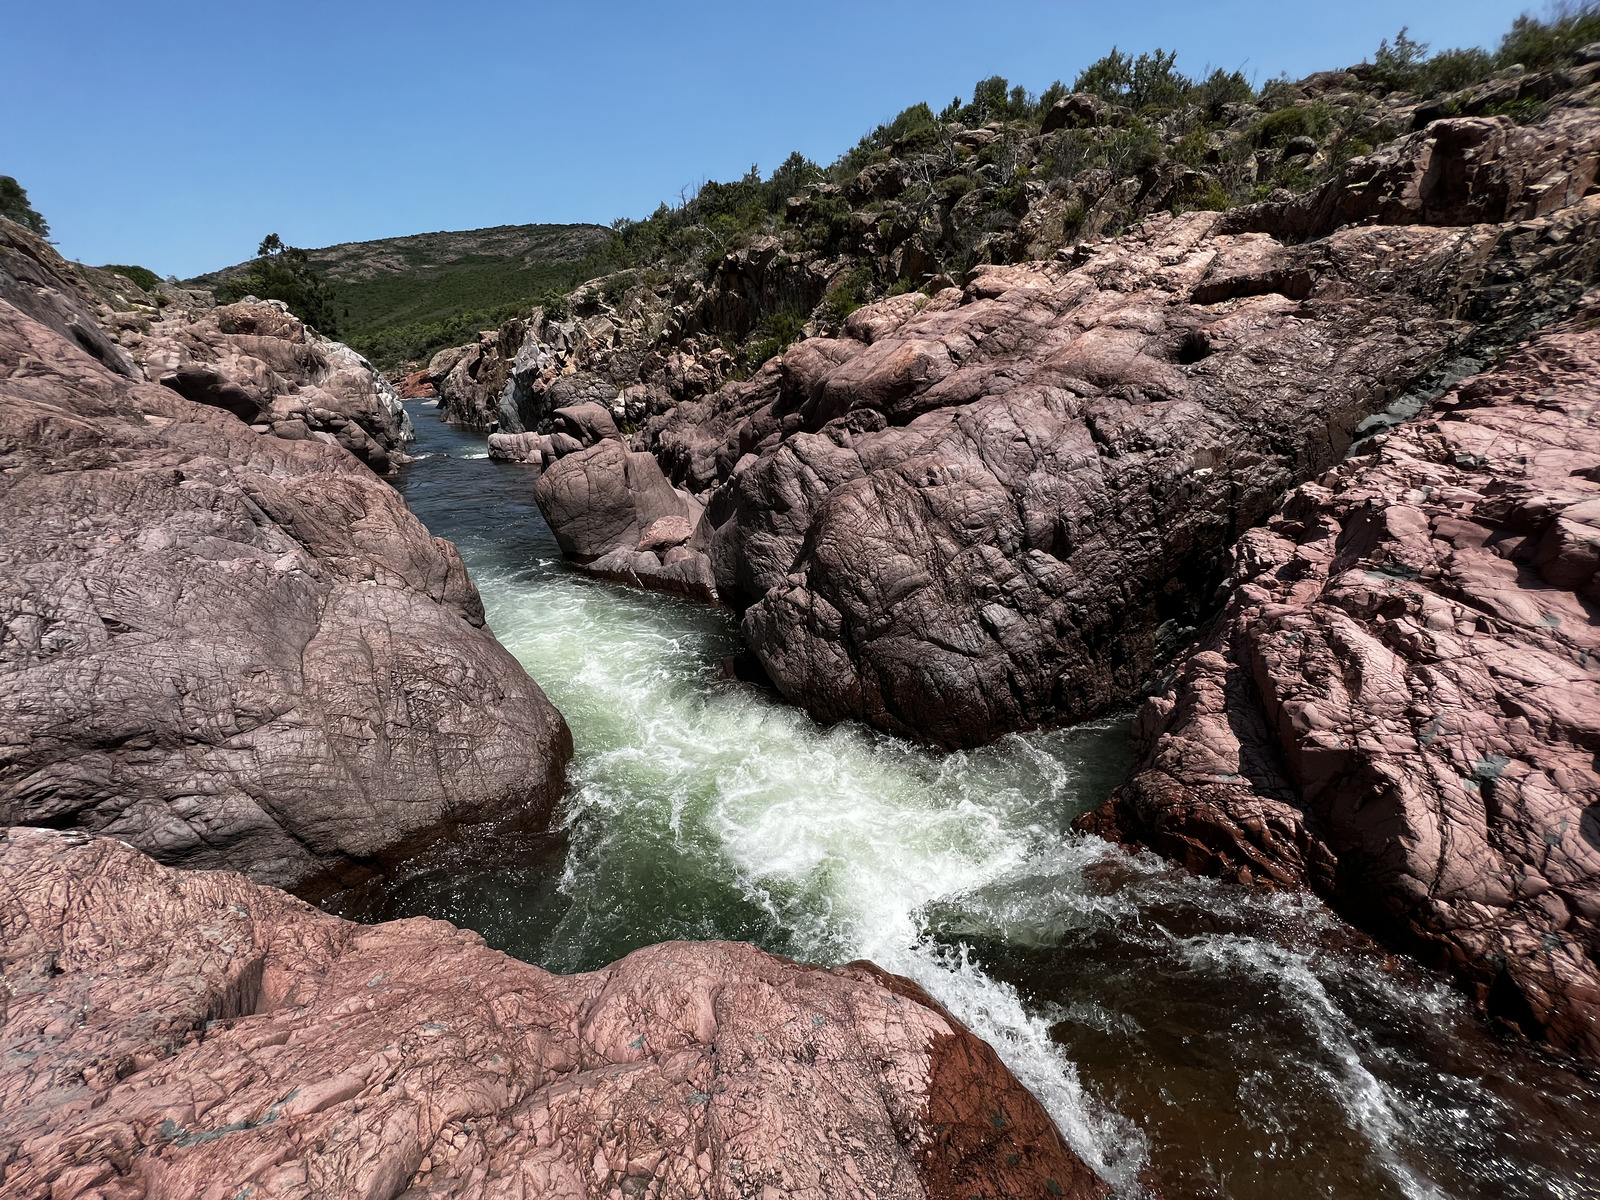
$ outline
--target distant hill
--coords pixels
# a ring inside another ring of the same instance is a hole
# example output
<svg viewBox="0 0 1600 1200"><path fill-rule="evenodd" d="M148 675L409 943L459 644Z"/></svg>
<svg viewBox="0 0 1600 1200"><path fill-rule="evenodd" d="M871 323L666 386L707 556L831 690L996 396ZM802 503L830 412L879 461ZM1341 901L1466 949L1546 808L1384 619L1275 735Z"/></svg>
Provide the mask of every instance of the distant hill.
<svg viewBox="0 0 1600 1200"><path fill-rule="evenodd" d="M332 284L341 337L384 366L422 357L432 349L466 340L477 327L498 323L505 308L531 302L550 289L566 290L574 270L607 242L611 232L603 226L584 224L530 224L456 232L439 232L343 244L308 251L309 258ZM188 280L191 285L211 286L248 268L246 262Z"/></svg>

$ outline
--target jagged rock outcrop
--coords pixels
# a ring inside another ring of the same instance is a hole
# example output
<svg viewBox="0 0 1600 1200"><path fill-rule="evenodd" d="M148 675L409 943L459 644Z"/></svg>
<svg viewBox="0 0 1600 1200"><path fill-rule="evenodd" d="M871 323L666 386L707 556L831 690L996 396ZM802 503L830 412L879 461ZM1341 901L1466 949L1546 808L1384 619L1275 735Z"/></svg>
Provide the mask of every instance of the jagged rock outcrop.
<svg viewBox="0 0 1600 1200"><path fill-rule="evenodd" d="M1590 106L1558 109L1537 126L1519 126L1507 116L1453 118L1433 121L1421 132L1351 163L1321 188L1291 200L1242 208L1227 215L1222 230L1259 230L1294 238L1323 236L1342 226L1358 224L1459 226L1536 219L1576 203L1594 186L1600 161L1600 127Z"/></svg>
<svg viewBox="0 0 1600 1200"><path fill-rule="evenodd" d="M65 261L48 243L21 225L0 217L0 298L67 338L115 372L130 378L143 378L130 357L102 327L101 319L112 311L96 294L96 285L110 283L95 277L104 275ZM129 291L140 292L132 281L123 280ZM153 305L146 310L151 316L157 312Z"/></svg>
<svg viewBox="0 0 1600 1200"><path fill-rule="evenodd" d="M472 1196L799 1196L852 1198L1103 1197L1110 1191L1064 1143L1047 1114L984 1044L910 982L861 963L824 971L730 943L671 943L644 949L598 972L560 978L486 948L477 935L422 918L363 928L231 874L171 871L113 841L39 830L11 830L0 844L0 964L9 995L1 1031L8 1061L28 1067L0 1074L0 1187L17 1200L109 1200L142 1196L340 1200Z"/></svg>
<svg viewBox="0 0 1600 1200"><path fill-rule="evenodd" d="M0 220L0 297L66 337L114 371L129 378L164 384L192 401L224 408L262 432L290 439L310 437L343 446L380 473L405 460L404 446L413 436L398 393L350 346L322 337L292 316L281 302L252 300L217 308L208 292L188 291L165 284L150 294L125 277L67 262L46 243L12 222Z"/></svg>
<svg viewBox="0 0 1600 1200"><path fill-rule="evenodd" d="M291 440L311 438L342 446L380 474L405 461L404 444L414 437L399 395L383 376L349 346L320 337L293 316L281 302L247 300L221 307L181 311L143 330L128 330L125 337L147 377L192 401L225 409L260 433Z"/></svg>
<svg viewBox="0 0 1600 1200"><path fill-rule="evenodd" d="M1403 395L1566 308L1600 270L1600 197L1591 195L1548 214L1496 225L1355 226L1298 246L1241 227L1236 213L1154 218L1128 235L1057 262L979 269L965 290L884 301L852 316L844 338L806 340L744 382L650 420L635 442L654 451L670 479L707 503L687 550L708 555L720 599L744 610L744 636L783 693L822 719L852 718L948 745L973 745L1029 723L1077 719L1138 696L1211 606L1232 542L1268 514L1281 492L1339 460L1362 423ZM625 456L595 448L561 462L588 494L627 494L625 481L604 478ZM1543 156L1549 137L1509 140L1495 170L1514 173L1516 145ZM572 503L544 508L559 538L580 510ZM1434 141L1430 170L1451 173L1450 142ZM1537 163L1518 177L1546 181Z"/></svg>
<svg viewBox="0 0 1600 1200"><path fill-rule="evenodd" d="M0 822L81 828L113 835L174 864L240 869L266 882L314 890L398 858L463 822L507 821L541 825L560 791L572 742L561 716L485 627L481 602L453 546L430 536L397 493L342 448L311 437L262 436L218 404L193 403L168 386L130 381L9 303L0 301L0 644ZM307 345L260 332L225 335L259 339L259 352L297 358ZM238 306L241 322L260 313L288 322L271 307Z"/></svg>
<svg viewBox="0 0 1600 1200"><path fill-rule="evenodd" d="M1600 635L1600 307L1597 302L1573 323L1544 333L1434 403L1429 414L1366 443L1355 457L1292 492L1265 527L1248 532L1236 549L1231 600L1212 632L1181 659L1173 687L1145 703L1137 724L1145 759L1126 784L1079 827L1160 851L1197 870L1273 887L1312 887L1360 926L1460 978L1481 1009L1561 1049L1600 1061Z"/></svg>

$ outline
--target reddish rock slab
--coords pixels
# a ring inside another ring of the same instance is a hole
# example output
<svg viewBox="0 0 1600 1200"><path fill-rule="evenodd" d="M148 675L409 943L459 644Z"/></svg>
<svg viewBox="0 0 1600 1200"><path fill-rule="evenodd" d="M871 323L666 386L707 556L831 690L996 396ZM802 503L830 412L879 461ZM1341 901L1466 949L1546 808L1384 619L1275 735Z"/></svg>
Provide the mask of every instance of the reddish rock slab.
<svg viewBox="0 0 1600 1200"><path fill-rule="evenodd" d="M438 394L435 389L428 368L423 368L405 376L397 387L397 392L401 399L436 399Z"/></svg>
<svg viewBox="0 0 1600 1200"><path fill-rule="evenodd" d="M862 963L824 971L733 943L669 943L640 950L596 973L558 977L488 949L476 934L422 918L364 928L229 873L172 871L110 839L18 828L0 840L0 960L6 991L0 1095L0 1190L18 1200L235 1200L609 1197L995 1198L1104 1197L1110 1190L1065 1144L1044 1111L985 1045L912 984Z"/></svg>
<svg viewBox="0 0 1600 1200"><path fill-rule="evenodd" d="M1146 703L1137 722L1145 759L1127 783L1078 827L1159 851L1195 869L1272 887L1311 887L1373 934L1457 976L1486 1013L1564 1051L1600 1061L1600 578L1600 310L1591 305L1580 319L1537 336L1433 404L1429 414L1366 442L1358 455L1292 493L1265 527L1247 533L1236 549L1232 599L1211 634L1181 659L1173 688Z"/></svg>
<svg viewBox="0 0 1600 1200"><path fill-rule="evenodd" d="M562 789L572 739L561 716L485 626L481 601L453 545L431 537L397 493L344 449L319 439L263 436L225 410L114 373L60 334L0 300L0 710L0 822L81 828L115 835L171 863L237 869L282 887L321 888L378 869L461 824L502 820L542 827Z"/></svg>

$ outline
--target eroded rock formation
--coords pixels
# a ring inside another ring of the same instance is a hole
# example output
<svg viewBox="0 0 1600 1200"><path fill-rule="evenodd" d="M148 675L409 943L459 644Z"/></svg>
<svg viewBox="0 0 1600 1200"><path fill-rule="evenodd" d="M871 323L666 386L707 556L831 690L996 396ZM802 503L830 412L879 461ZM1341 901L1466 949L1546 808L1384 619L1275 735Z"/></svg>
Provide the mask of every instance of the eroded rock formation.
<svg viewBox="0 0 1600 1200"><path fill-rule="evenodd" d="M1348 168L1304 201L1152 218L1131 233L1052 262L977 268L964 290L892 297L853 313L839 337L803 340L752 378L649 419L633 445L653 451L670 480L702 500L706 511L682 553L708 558L720 599L744 611L743 634L781 691L823 720L850 718L951 746L975 745L1027 724L1078 719L1138 696L1213 604L1231 543L1265 516L1284 490L1337 462L1365 419L1568 306L1600 269L1599 118L1592 108L1560 108L1540 127L1521 128L1502 116L1443 120ZM615 496L617 518L600 531L589 507L541 482L543 511L570 554L638 553L622 451L597 446L560 462L585 497Z"/></svg>
<svg viewBox="0 0 1600 1200"><path fill-rule="evenodd" d="M170 387L130 380L9 303L0 301L0 698L0 821L104 831L175 864L239 869L280 886L310 888L383 864L460 823L508 819L539 825L560 791L572 743L561 716L485 627L481 603L453 545L430 536L395 492L340 446L312 437L263 436L221 405L192 402ZM281 348L292 357L305 346L290 339Z"/></svg>
<svg viewBox="0 0 1600 1200"><path fill-rule="evenodd" d="M67 338L112 370L129 378L163 384L195 402L223 408L261 432L289 439L312 438L343 446L380 473L405 460L404 446L413 436L398 393L358 353L307 328L278 301L252 301L217 307L209 294L165 286L150 294L125 277L67 262L46 243L12 222L0 220L0 297Z"/></svg>
<svg viewBox="0 0 1600 1200"><path fill-rule="evenodd" d="M1173 688L1146 703L1137 722L1145 759L1126 785L1079 827L1163 852L1194 869L1273 887L1311 887L1368 930L1460 977L1482 1009L1557 1047L1600 1060L1600 661L1600 309L1592 304L1578 321L1544 333L1434 403L1426 417L1374 438L1343 464L1293 491L1266 526L1246 533L1235 553L1231 600L1214 631L1182 658Z"/></svg>
<svg viewBox="0 0 1600 1200"><path fill-rule="evenodd" d="M560 978L486 948L477 935L422 918L370 927L345 922L233 874L172 871L113 841L39 830L11 830L0 844L0 962L9 996L2 1017L6 1061L29 1065L0 1074L0 1188L18 1200L115 1200L162 1196L278 1200L533 1196L905 1198L1104 1197L1109 1191L1063 1142L1046 1113L985 1045L911 983L862 964L826 970L775 958L741 943L670 943L638 951L600 972Z"/></svg>

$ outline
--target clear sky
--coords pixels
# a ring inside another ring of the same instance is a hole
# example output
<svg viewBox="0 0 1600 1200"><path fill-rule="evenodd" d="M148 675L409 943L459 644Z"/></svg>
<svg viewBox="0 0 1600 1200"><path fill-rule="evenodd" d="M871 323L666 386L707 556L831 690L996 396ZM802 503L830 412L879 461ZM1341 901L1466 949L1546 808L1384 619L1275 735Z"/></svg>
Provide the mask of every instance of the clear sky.
<svg viewBox="0 0 1600 1200"><path fill-rule="evenodd" d="M1177 49L1179 69L1242 68L1259 83L1283 71L1295 77L1360 61L1402 25L1433 46L1494 45L1527 0L1223 0L1131 0L999 2L567 3L503 0L277 0L263 5L227 0L0 0L0 174L15 174L48 220L62 253L88 263L134 263L182 277L245 259L267 231L304 246L505 223L591 221L643 215L704 178L732 178L756 162L767 172L795 148L824 164L902 108L924 98L937 108L992 73L1040 92L1109 50Z"/></svg>

